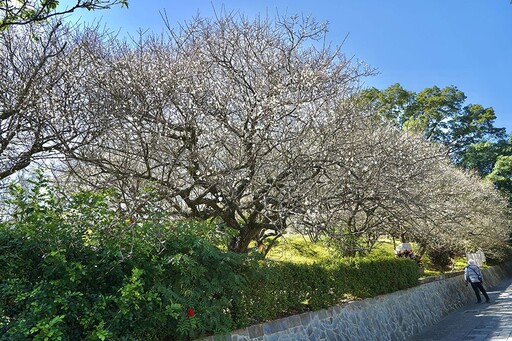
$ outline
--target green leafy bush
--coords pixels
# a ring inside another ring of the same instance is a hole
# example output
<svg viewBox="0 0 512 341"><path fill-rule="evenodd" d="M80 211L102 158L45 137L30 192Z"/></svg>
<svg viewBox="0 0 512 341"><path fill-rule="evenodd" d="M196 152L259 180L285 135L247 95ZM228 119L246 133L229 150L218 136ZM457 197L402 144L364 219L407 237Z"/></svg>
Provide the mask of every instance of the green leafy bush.
<svg viewBox="0 0 512 341"><path fill-rule="evenodd" d="M419 274L417 262L408 259L398 258L380 259L376 260L374 259L354 258L348 264L349 269L348 274L349 281L345 284L349 287L350 294L356 297L363 298L371 297L409 288L417 285Z"/></svg>
<svg viewBox="0 0 512 341"><path fill-rule="evenodd" d="M431 263L431 267L436 270L441 271L445 271L449 269L452 265L453 260L457 254L454 250L446 246L440 245L430 245L427 251L427 260Z"/></svg>
<svg viewBox="0 0 512 341"><path fill-rule="evenodd" d="M58 196L45 180L40 177L28 191L18 186L11 187L10 214L0 225L0 333L3 339L118 339L122 338L151 340L172 339L188 339L211 332L225 332L235 327L231 317L232 302L237 298L240 286L244 285L244 278L237 270L243 266L244 257L219 250L208 241L212 238L200 238L195 234L202 234L205 229L203 224L192 222L180 224L150 221L135 222L121 217L109 205L109 196L101 193L81 193L72 197Z"/></svg>
<svg viewBox="0 0 512 341"><path fill-rule="evenodd" d="M158 214L153 217L125 217L114 210L109 193L82 192L71 196L60 194L39 175L28 191L20 186L11 186L11 199L4 205L7 211L0 225L0 340L121 340L187 340L210 334L220 334L245 326L299 312L324 308L337 303L348 297L369 297L416 285L418 275L415 262L402 259L361 260L357 259L305 264L265 261L220 250L216 245L226 241L214 224L206 222L168 222Z"/></svg>

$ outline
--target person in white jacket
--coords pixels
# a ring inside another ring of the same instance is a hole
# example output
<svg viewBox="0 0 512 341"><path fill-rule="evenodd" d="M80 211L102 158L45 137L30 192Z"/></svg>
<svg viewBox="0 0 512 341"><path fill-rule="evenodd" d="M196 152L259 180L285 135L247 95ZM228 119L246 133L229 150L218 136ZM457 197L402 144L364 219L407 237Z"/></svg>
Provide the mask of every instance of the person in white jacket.
<svg viewBox="0 0 512 341"><path fill-rule="evenodd" d="M486 299L486 303L489 303L490 301L489 297L483 285L483 276L481 271L479 267L478 267L473 259L468 259L468 266L465 267L464 278L466 283L470 283L474 291L477 298L477 303L482 303L480 293L481 292Z"/></svg>

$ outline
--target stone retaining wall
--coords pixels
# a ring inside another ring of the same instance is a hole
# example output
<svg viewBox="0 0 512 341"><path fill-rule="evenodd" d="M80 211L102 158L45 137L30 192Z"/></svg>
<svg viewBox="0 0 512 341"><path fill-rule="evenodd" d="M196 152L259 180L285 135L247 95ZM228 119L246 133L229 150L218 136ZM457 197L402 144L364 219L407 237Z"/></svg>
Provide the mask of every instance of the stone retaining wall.
<svg viewBox="0 0 512 341"><path fill-rule="evenodd" d="M413 288L373 298L348 303L332 307L328 309L296 315L234 331L230 334L222 336L209 337L204 340L257 341L334 340L364 341L369 340L405 340L437 322L448 313L476 299L470 285L465 287L462 273L449 276L439 276L436 281L425 283ZM512 264L483 269L485 287L490 288L512 274Z"/></svg>

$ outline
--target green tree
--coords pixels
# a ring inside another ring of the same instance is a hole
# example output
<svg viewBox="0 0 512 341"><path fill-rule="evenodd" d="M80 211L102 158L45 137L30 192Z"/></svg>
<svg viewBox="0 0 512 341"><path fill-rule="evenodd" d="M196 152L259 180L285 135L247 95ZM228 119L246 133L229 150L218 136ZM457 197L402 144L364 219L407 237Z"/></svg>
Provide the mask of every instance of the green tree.
<svg viewBox="0 0 512 341"><path fill-rule="evenodd" d="M372 111L381 119L407 131L419 133L429 140L441 143L447 147L452 159L456 164L460 163L468 147L480 142L500 140L504 138L506 132L504 128L497 128L493 125L496 118L494 110L490 107L486 108L478 104L465 104L466 98L465 94L454 86L449 86L442 89L436 86L425 89L418 93L406 90L398 83L383 90L373 88L363 91L363 98L370 103Z"/></svg>
<svg viewBox="0 0 512 341"><path fill-rule="evenodd" d="M502 155L498 156L497 160L491 173L486 178L493 182L495 187L498 189L505 195L509 198L509 202L512 203L512 155Z"/></svg>
<svg viewBox="0 0 512 341"><path fill-rule="evenodd" d="M8 0L0 0L0 30L6 29L12 25L23 25L35 22L43 21L53 17L71 13L78 9L96 10L101 9L107 9L114 5L120 5L124 7L128 7L128 0L77 0L69 6L59 8L60 0L20 0L16 1Z"/></svg>
<svg viewBox="0 0 512 341"><path fill-rule="evenodd" d="M400 84L397 83L384 90L380 90L376 88L371 88L363 91L363 98L373 104L373 108L377 109L378 115L388 122L399 127L403 127L406 123L414 107L415 97L415 93L404 89Z"/></svg>
<svg viewBox="0 0 512 341"><path fill-rule="evenodd" d="M486 141L477 143L468 147L461 159L460 164L461 167L477 171L483 177L492 182L495 188L498 189L512 204L512 181L511 177L512 173L511 165L512 151L512 134L507 140L503 139L496 141Z"/></svg>
<svg viewBox="0 0 512 341"><path fill-rule="evenodd" d="M512 156L512 136L510 136L508 140L502 139L495 142L487 141L479 142L468 147L465 152L461 157L460 164L463 168L475 170L482 176L487 176L492 172L497 160L499 156Z"/></svg>

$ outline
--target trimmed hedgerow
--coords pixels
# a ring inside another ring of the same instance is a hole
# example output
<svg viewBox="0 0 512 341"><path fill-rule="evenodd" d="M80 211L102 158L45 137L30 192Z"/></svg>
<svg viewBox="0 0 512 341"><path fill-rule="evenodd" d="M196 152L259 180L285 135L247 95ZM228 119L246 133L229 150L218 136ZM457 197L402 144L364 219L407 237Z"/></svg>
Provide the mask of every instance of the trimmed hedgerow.
<svg viewBox="0 0 512 341"><path fill-rule="evenodd" d="M310 265L263 261L259 262L246 277L248 279L237 311L244 313L235 316L238 326L275 319L283 316L308 310L316 310L328 307L350 299L366 298L388 293L412 287L418 284L418 265L412 260L390 258L377 260L347 259L318 263Z"/></svg>

